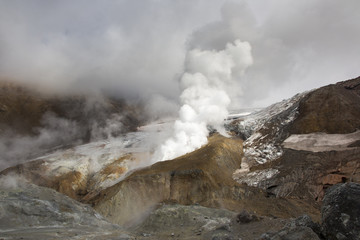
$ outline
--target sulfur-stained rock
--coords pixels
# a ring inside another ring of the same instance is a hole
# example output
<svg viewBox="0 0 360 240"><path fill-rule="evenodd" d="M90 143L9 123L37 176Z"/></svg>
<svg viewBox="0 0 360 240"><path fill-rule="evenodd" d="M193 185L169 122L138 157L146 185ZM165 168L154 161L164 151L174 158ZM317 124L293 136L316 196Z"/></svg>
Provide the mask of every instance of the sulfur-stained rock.
<svg viewBox="0 0 360 240"><path fill-rule="evenodd" d="M242 153L241 140L228 138L218 135L214 135L209 138L209 143L200 149L170 161L159 162L149 167L136 171L125 179L117 184L102 191L94 197L88 199L95 209L105 216L111 221L118 224L129 224L142 218L142 216L156 207L158 203L175 203L187 205L196 204L207 207L223 208L238 212L245 209L260 215L287 217L300 215L305 211L311 214L319 214L317 209L300 201L282 198L278 199L268 198L265 192L260 189L238 184L232 178L233 171L240 167Z"/></svg>

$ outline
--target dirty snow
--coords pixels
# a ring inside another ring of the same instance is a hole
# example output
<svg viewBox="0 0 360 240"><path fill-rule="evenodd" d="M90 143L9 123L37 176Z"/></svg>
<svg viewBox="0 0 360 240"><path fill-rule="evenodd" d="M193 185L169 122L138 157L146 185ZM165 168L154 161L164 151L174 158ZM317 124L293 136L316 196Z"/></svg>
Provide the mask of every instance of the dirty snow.
<svg viewBox="0 0 360 240"><path fill-rule="evenodd" d="M233 174L234 179L237 179L239 183L245 183L249 186L259 187L259 184L264 181L271 178L280 172L276 169L274 169L270 168L272 169L259 170L252 172L248 173L244 173L240 171L239 170L235 171L234 176Z"/></svg>
<svg viewBox="0 0 360 240"><path fill-rule="evenodd" d="M119 182L125 177L127 173L135 169L149 165L152 152L156 146L158 139L161 139L167 133L166 129L172 124L169 122L156 122L148 125L139 127L137 132L131 132L118 137L77 146L69 149L59 150L45 156L40 157L33 160L44 160L44 164L47 169L46 175L55 177L63 175L69 172L76 171L81 173L83 178L95 178L98 180L95 187L100 188L106 188ZM119 159L124 159L115 165L125 170L122 174L111 174L105 177L100 174L101 170L108 165Z"/></svg>
<svg viewBox="0 0 360 240"><path fill-rule="evenodd" d="M283 142L283 146L290 149L307 151L316 152L333 151L334 150L338 151L345 150L349 150L348 146L355 142L360 140L360 130L356 131L357 132L346 134L336 134L316 133L306 134L292 135Z"/></svg>
<svg viewBox="0 0 360 240"><path fill-rule="evenodd" d="M281 130L282 128L296 119L298 113L297 104L308 92L303 92L305 93L298 94L291 98L272 105L264 109L244 117L238 126L238 130L248 137L244 142L244 156L242 160L242 164L241 169L236 170L233 176L239 183L245 183L251 186L257 186L261 182L274 176L279 172L275 169L268 169L250 172L250 168L251 166L264 164L270 161L274 161L283 155L283 149L281 145Z"/></svg>
<svg viewBox="0 0 360 240"><path fill-rule="evenodd" d="M272 105L260 111L250 115L240 123L242 129L251 133L250 137L244 142L244 162L254 160L259 164L263 164L269 161L272 161L280 157L283 153L282 148L276 141L281 128L295 120L297 113L297 108L293 110L286 116L275 119L277 115L284 112L289 109L302 98L304 97L306 93L302 93L294 96L294 97ZM266 129L265 124L271 121L275 123L272 127L272 129ZM260 132L266 132L265 136Z"/></svg>

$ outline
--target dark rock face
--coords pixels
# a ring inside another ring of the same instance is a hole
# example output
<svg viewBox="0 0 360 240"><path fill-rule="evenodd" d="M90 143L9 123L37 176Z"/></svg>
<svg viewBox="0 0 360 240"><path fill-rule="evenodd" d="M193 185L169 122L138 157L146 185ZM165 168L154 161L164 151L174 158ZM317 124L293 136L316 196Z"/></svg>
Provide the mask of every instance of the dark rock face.
<svg viewBox="0 0 360 240"><path fill-rule="evenodd" d="M286 228L282 229L282 230L275 234L264 234L258 239L261 240L320 240L320 239L310 228L306 227L298 226L299 227Z"/></svg>
<svg viewBox="0 0 360 240"><path fill-rule="evenodd" d="M252 214L245 210L243 210L237 215L236 220L237 222L242 223L248 223L254 221L258 221L259 219L256 215Z"/></svg>
<svg viewBox="0 0 360 240"><path fill-rule="evenodd" d="M279 103L265 109L261 112L254 114L255 121L262 124L244 144L244 161L248 164L249 172L244 171L235 176L240 183L245 183L265 189L271 197L288 197L300 199L316 204L315 201L321 202L326 189L335 184L352 181L360 183L360 156L359 139L355 139L346 146L327 145L325 137L322 141L327 148L316 150L318 136L313 139L306 139L310 135L321 135L319 131L325 134L338 134L340 139L358 135L355 131L360 129L360 76L358 78L323 87L307 93L301 94L298 98L294 97L284 102L283 106ZM305 143L315 148L301 149L286 148L283 143L295 135L299 135L299 141L293 143L301 145ZM283 111L272 111L281 107ZM245 118L243 129L247 127ZM276 173L267 178L268 173ZM257 115L262 115L259 121ZM270 116L265 118L266 113Z"/></svg>
<svg viewBox="0 0 360 240"><path fill-rule="evenodd" d="M279 166L277 166L279 173L277 176L264 182L264 186L268 192L278 197L283 197L287 196L296 197L300 197L314 201L320 201L323 199L326 189L333 185L350 181L360 182L360 170L359 166L360 158L360 148L355 148L350 150L342 151L317 152L299 151L289 149L285 149L284 153L279 162Z"/></svg>
<svg viewBox="0 0 360 240"><path fill-rule="evenodd" d="M332 187L327 191L323 202L322 211L322 223L323 233L326 239L333 240L340 240L344 239L351 240L355 240L360 239L360 184L356 183L346 183L344 184L339 184Z"/></svg>
<svg viewBox="0 0 360 240"><path fill-rule="evenodd" d="M100 94L51 96L23 86L18 86L14 84L0 82L0 170L28 160L43 156L52 151L63 148L69 148L73 146L95 140L118 136L123 133L130 131L136 131L137 127L141 124L143 117L139 113L140 105L130 105L124 101Z"/></svg>
<svg viewBox="0 0 360 240"><path fill-rule="evenodd" d="M299 109L299 115L292 125L290 131L293 134L303 134L315 132L338 133L348 133L356 131L360 126L360 96L359 92L360 84L360 76L358 78L336 84L331 85L320 88L310 93L300 102Z"/></svg>
<svg viewBox="0 0 360 240"><path fill-rule="evenodd" d="M316 235L320 233L320 226L312 221L310 217L306 215L304 215L294 220L293 220L284 226L280 231L276 232L269 232L262 235L259 239L260 240L313 240L320 239L318 235Z"/></svg>
<svg viewBox="0 0 360 240"><path fill-rule="evenodd" d="M115 117L115 115L120 115L123 117L115 119L123 124L121 131L134 131L140 123L137 111L137 107L128 105L124 100L117 99L102 95L75 95L53 96L45 95L32 89L10 83L0 82L0 134L4 134L5 130L11 129L13 134L28 135L38 134L39 128L46 127L49 113L53 114L49 117L55 117L68 120L74 122L81 131L78 133L83 140L89 140L92 129L96 124L99 128L106 124L106 121Z"/></svg>

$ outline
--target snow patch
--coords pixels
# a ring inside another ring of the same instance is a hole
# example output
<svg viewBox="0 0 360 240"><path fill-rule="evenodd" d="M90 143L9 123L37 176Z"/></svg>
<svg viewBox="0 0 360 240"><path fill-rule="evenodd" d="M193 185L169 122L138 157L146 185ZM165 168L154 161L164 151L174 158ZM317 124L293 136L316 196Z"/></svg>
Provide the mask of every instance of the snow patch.
<svg viewBox="0 0 360 240"><path fill-rule="evenodd" d="M298 101L304 97L308 93L302 93L294 96L294 97L275 104L265 109L255 113L244 119L240 124L240 129L244 129L247 132L251 132L250 136L244 143L244 161L250 162L252 160L256 161L259 164L263 164L269 161L272 161L279 158L283 153L282 147L277 141L281 132L281 128L295 120L298 113L296 108L289 112L287 116L277 117L280 114L291 109ZM273 123L271 129L268 129L265 125L269 123Z"/></svg>
<svg viewBox="0 0 360 240"><path fill-rule="evenodd" d="M45 174L50 177L55 177L62 176L67 173L76 171L81 173L82 180L95 180L94 188L98 189L109 187L123 180L127 173L132 170L150 165L151 155L157 144L167 133L167 129L173 122L153 122L155 123L140 127L138 132L131 132L118 137L77 146L69 149L59 150L45 156L40 157L33 160L43 160L47 170ZM117 171L106 173L101 172L110 165ZM73 188L79 187L74 184Z"/></svg>
<svg viewBox="0 0 360 240"><path fill-rule="evenodd" d="M356 131L357 132L346 134L334 134L318 133L304 134L292 135L283 142L283 146L290 149L308 151L315 152L334 151L348 150L349 148L348 146L355 142L360 140L360 130Z"/></svg>
<svg viewBox="0 0 360 240"><path fill-rule="evenodd" d="M244 156L242 160L242 164L241 169L236 170L232 177L240 183L245 183L251 186L257 186L268 179L274 176L278 173L278 169L267 169L250 172L250 168L251 166L264 164L275 160L281 157L283 153L283 149L281 145L284 136L282 131L283 127L294 121L298 114L298 103L308 92L303 92L305 93L298 94L291 98L272 105L264 109L244 117L244 119L238 123L238 131L248 137L244 142Z"/></svg>
<svg viewBox="0 0 360 240"><path fill-rule="evenodd" d="M259 184L264 181L271 178L280 172L279 171L279 170L270 168L272 169L260 170L244 174L239 171L236 171L234 174L234 178L238 180L239 183L246 183L248 186L259 187Z"/></svg>

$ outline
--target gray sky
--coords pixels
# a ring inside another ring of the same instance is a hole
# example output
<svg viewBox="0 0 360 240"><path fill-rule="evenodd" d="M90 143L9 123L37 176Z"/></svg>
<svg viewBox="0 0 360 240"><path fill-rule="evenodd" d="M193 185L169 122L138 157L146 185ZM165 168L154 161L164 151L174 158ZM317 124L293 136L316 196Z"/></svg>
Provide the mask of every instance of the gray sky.
<svg viewBox="0 0 360 240"><path fill-rule="evenodd" d="M171 100L176 102L180 94L178 80L183 72L185 56L189 49L198 48L203 50L224 49L227 42L233 42L237 39L250 42L254 63L237 82L237 86L231 94L233 101L233 107L265 106L293 95L299 92L354 77L360 75L360 49L358 45L360 41L360 1L356 0L250 0L227 1L213 0L75 0L50 1L46 0L1 0L0 5L0 78L12 79L59 92L65 92L76 89L109 89L122 95L126 94L156 99L151 106L165 104L164 109L172 108Z"/></svg>

